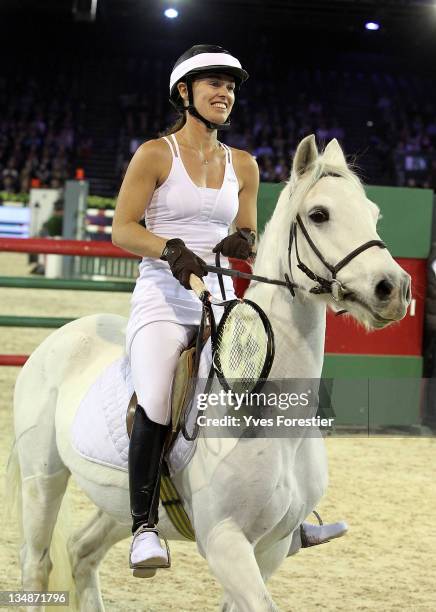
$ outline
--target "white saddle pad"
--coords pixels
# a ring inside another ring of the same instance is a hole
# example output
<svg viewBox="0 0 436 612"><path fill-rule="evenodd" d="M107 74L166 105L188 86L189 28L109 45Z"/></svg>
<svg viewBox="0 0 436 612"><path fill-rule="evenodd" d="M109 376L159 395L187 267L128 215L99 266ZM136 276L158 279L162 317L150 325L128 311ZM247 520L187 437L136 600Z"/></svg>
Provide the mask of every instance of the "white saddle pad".
<svg viewBox="0 0 436 612"><path fill-rule="evenodd" d="M130 368L127 356L123 356L112 363L106 368L89 389L79 406L72 424L71 433L71 442L76 451L86 459L126 471L128 470L128 456L129 438L127 433L126 418L127 409L134 390L131 378ZM195 442L188 442L181 433L166 458L171 475L175 474L184 468L190 460L195 450ZM210 365L210 342L203 351L199 371L199 378L206 379ZM193 429L196 416L196 410L190 410L187 420L187 428L190 433Z"/></svg>

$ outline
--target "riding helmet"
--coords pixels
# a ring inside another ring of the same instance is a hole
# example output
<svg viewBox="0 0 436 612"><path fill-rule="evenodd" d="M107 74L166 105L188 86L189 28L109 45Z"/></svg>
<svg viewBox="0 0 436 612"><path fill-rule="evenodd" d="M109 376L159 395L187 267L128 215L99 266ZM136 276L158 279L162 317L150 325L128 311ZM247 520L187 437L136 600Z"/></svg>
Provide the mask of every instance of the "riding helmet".
<svg viewBox="0 0 436 612"><path fill-rule="evenodd" d="M230 121L220 124L213 123L202 117L193 104L192 82L196 77L213 72L231 75L235 80L237 87L242 83L247 80L249 75L242 67L238 59L233 56L226 50L219 46L202 44L193 46L179 57L174 66L170 78L170 102L175 107L178 112L182 113L186 110L199 119L210 129L227 129L230 125ZM187 83L188 97L188 107L184 106L177 87L178 83L183 81Z"/></svg>

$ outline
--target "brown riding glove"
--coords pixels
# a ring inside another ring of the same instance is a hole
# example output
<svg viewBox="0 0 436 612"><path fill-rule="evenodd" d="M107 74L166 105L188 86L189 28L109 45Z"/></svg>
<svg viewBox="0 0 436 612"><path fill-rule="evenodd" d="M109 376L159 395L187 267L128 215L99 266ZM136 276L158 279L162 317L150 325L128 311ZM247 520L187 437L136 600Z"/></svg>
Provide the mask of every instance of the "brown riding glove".
<svg viewBox="0 0 436 612"><path fill-rule="evenodd" d="M209 273L206 268L207 264L191 250L185 246L183 240L176 238L168 240L162 253L160 259L168 262L173 275L181 284L185 288L189 290L191 289L189 282L190 275L193 274L201 278Z"/></svg>
<svg viewBox="0 0 436 612"><path fill-rule="evenodd" d="M226 257L231 257L244 260L248 259L252 253L251 250L255 242L256 236L254 231L249 228L238 228L236 232L226 237L215 246L213 250L214 253L219 252Z"/></svg>

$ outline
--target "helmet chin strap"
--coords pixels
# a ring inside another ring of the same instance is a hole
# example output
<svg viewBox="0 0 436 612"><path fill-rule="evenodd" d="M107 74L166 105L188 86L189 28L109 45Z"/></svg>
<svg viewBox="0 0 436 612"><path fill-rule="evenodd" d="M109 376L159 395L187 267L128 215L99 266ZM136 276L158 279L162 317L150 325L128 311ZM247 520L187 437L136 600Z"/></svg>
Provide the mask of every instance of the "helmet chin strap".
<svg viewBox="0 0 436 612"><path fill-rule="evenodd" d="M190 114L198 119L203 122L208 129L215 130L226 130L230 128L231 124L230 119L223 123L215 123L208 120L201 115L193 105L188 105L190 106L184 107Z"/></svg>
<svg viewBox="0 0 436 612"><path fill-rule="evenodd" d="M229 119L223 123L215 123L210 121L205 118L198 112L193 103L193 98L192 81L189 77L187 80L188 100L188 106L183 108L186 110L192 115L204 123L208 129L215 130L226 130L230 128L231 123Z"/></svg>

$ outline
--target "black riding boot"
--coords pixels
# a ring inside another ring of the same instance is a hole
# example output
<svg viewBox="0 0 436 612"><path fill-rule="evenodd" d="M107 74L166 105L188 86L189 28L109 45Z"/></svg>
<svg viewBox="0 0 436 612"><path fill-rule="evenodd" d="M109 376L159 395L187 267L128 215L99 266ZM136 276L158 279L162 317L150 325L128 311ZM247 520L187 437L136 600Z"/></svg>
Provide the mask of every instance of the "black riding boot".
<svg viewBox="0 0 436 612"><path fill-rule="evenodd" d="M138 404L135 412L130 440L128 459L131 516L133 520L132 535L140 526L145 524L149 527L154 527L158 521L158 510L160 483L160 471L163 458L163 450L165 438L168 431L168 426L151 421L147 416L144 409Z"/></svg>

